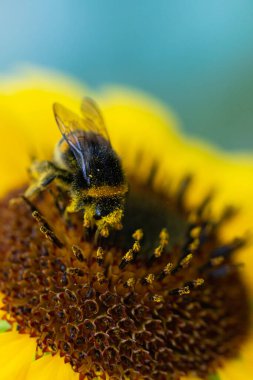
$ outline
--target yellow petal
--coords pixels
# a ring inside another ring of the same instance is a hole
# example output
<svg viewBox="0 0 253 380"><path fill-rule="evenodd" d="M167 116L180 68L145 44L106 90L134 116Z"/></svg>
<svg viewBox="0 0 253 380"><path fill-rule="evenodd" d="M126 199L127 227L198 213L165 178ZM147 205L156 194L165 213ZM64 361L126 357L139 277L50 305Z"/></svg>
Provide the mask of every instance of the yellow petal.
<svg viewBox="0 0 253 380"><path fill-rule="evenodd" d="M33 361L26 377L26 380L79 380L79 374L74 372L69 364L64 364L64 360L58 355L55 356L47 355L35 361Z"/></svg>
<svg viewBox="0 0 253 380"><path fill-rule="evenodd" d="M253 368L252 364L248 363L246 363L238 358L238 360L231 361L233 362L227 364L224 368L218 371L219 377L222 380L251 380L252 378Z"/></svg>
<svg viewBox="0 0 253 380"><path fill-rule="evenodd" d="M23 334L22 335L17 332L7 332L0 334L0 376L1 380L25 380L30 365L34 357L36 346L36 340L31 338L27 335Z"/></svg>

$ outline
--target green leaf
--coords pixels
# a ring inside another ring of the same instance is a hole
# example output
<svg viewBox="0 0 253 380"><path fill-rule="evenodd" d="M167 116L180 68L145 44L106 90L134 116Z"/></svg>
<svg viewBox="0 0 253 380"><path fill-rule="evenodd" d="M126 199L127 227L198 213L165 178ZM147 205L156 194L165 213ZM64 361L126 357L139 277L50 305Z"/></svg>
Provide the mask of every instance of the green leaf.
<svg viewBox="0 0 253 380"><path fill-rule="evenodd" d="M4 320L0 320L0 333L6 332L6 331L10 329L10 326L8 322Z"/></svg>
<svg viewBox="0 0 253 380"><path fill-rule="evenodd" d="M221 380L219 375L217 374L213 374L209 376L208 379L209 380Z"/></svg>

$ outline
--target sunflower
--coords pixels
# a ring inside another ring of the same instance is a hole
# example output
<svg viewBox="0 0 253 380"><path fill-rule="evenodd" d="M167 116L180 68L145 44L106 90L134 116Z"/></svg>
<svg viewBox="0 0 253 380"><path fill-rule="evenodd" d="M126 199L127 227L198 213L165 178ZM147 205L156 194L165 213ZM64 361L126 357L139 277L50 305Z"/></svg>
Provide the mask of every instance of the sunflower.
<svg viewBox="0 0 253 380"><path fill-rule="evenodd" d="M85 87L54 74L37 72L1 80L0 91L1 138L0 160L1 174L0 276L1 296L0 372L2 380L77 379L196 379L200 378L221 379L251 379L253 343L250 325L250 300L252 296L251 255L253 160L251 156L231 155L220 152L198 141L184 137L179 131L177 119L155 100L145 95L119 88L108 88L95 94ZM129 193L126 200L122 229L97 239L95 231L83 227L82 213L76 213L66 219L63 212L70 200L68 192L61 190L53 183L33 201L22 196L30 181L27 173L31 155L39 159L51 159L54 146L60 137L52 112L52 104L57 101L78 113L80 101L84 95L93 96L101 107L113 148L122 160L122 166L129 184Z"/></svg>

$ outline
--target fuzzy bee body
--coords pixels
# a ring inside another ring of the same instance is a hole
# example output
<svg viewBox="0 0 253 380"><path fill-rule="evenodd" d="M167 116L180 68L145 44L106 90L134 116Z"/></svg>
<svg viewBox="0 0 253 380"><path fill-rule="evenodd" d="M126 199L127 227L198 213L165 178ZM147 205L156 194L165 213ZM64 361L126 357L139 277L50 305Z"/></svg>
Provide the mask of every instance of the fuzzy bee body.
<svg viewBox="0 0 253 380"><path fill-rule="evenodd" d="M109 140L107 132L101 115L97 107L93 101L89 99L85 99L82 106L84 118L78 116L59 104L54 104L54 112L57 123L62 135L62 137L56 146L53 159L52 161L47 161L35 162L29 170L34 181L27 190L25 195L30 197L43 190L55 179L59 186L68 190L71 198L71 203L66 209L66 213L70 213L84 210L84 227L91 227L96 225L99 231L102 235L107 236L110 229L120 229L124 210L125 199L128 188L119 157L113 149Z"/></svg>

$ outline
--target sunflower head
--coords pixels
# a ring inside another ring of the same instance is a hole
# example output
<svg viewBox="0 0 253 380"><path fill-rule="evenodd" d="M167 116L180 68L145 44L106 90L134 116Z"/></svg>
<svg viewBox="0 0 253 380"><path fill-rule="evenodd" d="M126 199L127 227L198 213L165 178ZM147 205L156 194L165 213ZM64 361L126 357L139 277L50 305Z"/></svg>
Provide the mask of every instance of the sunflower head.
<svg viewBox="0 0 253 380"><path fill-rule="evenodd" d="M93 140L88 158L84 150L75 154L72 148L72 166L60 165L52 152L47 161L38 159L30 189L37 189L32 200L30 191L24 196L27 185L14 187L1 201L0 249L1 253L0 285L3 296L4 319L20 333L36 338L36 358L38 362L47 352L56 357L60 355L82 379L108 375L115 379L178 379L183 376L196 375L203 378L213 373L229 358L235 357L248 332L249 326L248 294L242 278L240 266L234 259L235 252L245 249L246 238L239 234L224 240L224 231L238 218L233 204L220 206L218 213L215 207L216 197L210 187L204 186L197 191L198 180L205 181L193 165L190 170L182 170L180 175L172 176L180 164L168 154L163 141L169 130L156 128L162 122L141 106L117 103L112 95L112 105L107 108L108 128L112 142L111 149L122 162L122 179L119 184L118 172L110 167L111 161L101 154L101 140ZM88 160L96 158L98 167L103 169L103 185L85 186L85 202L79 206L74 198L76 174L73 163L78 164L79 153L83 159L83 180L90 174ZM95 222L95 214L84 217L86 211L99 205L110 210L100 224ZM129 191L124 190L124 208L115 206L115 195L110 194L126 184ZM133 112L128 115L128 124L138 122L139 128L129 133L124 126L124 107ZM63 132L67 150L71 147L73 131ZM147 138L152 131L154 138L154 152ZM98 141L98 151L93 145ZM120 209L120 217L114 213ZM49 182L48 175L55 177ZM19 197L19 201L10 201ZM47 171L42 170L47 164Z"/></svg>

